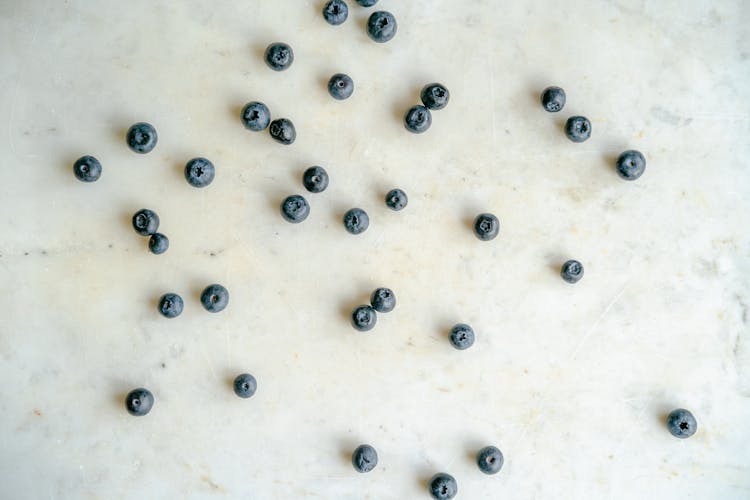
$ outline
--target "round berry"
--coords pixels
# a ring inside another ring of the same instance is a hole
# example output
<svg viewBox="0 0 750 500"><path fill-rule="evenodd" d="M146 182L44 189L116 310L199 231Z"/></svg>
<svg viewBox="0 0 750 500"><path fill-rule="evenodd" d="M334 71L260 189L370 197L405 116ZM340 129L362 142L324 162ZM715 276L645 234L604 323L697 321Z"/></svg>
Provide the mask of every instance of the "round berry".
<svg viewBox="0 0 750 500"><path fill-rule="evenodd" d="M169 241L168 237L163 234L159 233L155 233L150 236L148 244L149 250L153 253L157 255L161 254L167 251L169 247Z"/></svg>
<svg viewBox="0 0 750 500"><path fill-rule="evenodd" d="M326 170L322 167L318 166L313 166L304 171L303 178L303 185L310 193L319 193L325 191L329 183L329 177Z"/></svg>
<svg viewBox="0 0 750 500"><path fill-rule="evenodd" d="M370 445L364 444L357 447L352 454L352 464L355 470L360 473L366 473L372 471L376 466L378 462L378 456L376 450Z"/></svg>
<svg viewBox="0 0 750 500"><path fill-rule="evenodd" d="M422 90L420 96L424 106L431 110L440 110L446 107L450 98L450 94L448 90L444 85L437 83L432 83L425 86Z"/></svg>
<svg viewBox="0 0 750 500"><path fill-rule="evenodd" d="M249 102L243 108L241 114L241 119L245 128L252 131L261 131L267 128L270 122L270 112L267 106L260 102Z"/></svg>
<svg viewBox="0 0 750 500"><path fill-rule="evenodd" d="M697 430L697 421L691 412L685 409L679 408L670 412L667 418L667 424L669 432L674 436L681 439L690 438Z"/></svg>
<svg viewBox="0 0 750 500"><path fill-rule="evenodd" d="M431 496L436 500L449 500L454 498L457 494L458 490L457 483L454 477L446 473L438 473L431 478L429 486Z"/></svg>
<svg viewBox="0 0 750 500"><path fill-rule="evenodd" d="M308 217L310 210L309 205L305 198L300 195L293 195L286 198L281 205L281 214L286 221L293 223L301 223Z"/></svg>
<svg viewBox="0 0 750 500"><path fill-rule="evenodd" d="M504 463L504 458L502 453L496 446L487 446L480 450L477 455L477 465L482 472L489 475L495 474L500 471Z"/></svg>
<svg viewBox="0 0 750 500"><path fill-rule="evenodd" d="M324 6L322 11L324 19L331 25L339 25L345 22L348 17L348 5L342 0L329 0Z"/></svg>
<svg viewBox="0 0 750 500"><path fill-rule="evenodd" d="M148 153L154 149L158 140L156 129L151 124L140 122L131 126L127 133L126 140L130 149L137 153L144 154Z"/></svg>
<svg viewBox="0 0 750 500"><path fill-rule="evenodd" d="M475 218L474 225L474 232L478 239L482 241L490 241L497 237L499 233L500 225L499 221L495 215L488 213L482 213Z"/></svg>
<svg viewBox="0 0 750 500"><path fill-rule="evenodd" d="M126 395L125 402L126 409L132 416L146 416L151 410L154 403L154 398L151 392L143 388L139 388L133 390Z"/></svg>
<svg viewBox="0 0 750 500"><path fill-rule="evenodd" d="M359 208L353 208L344 213L343 220L344 226L347 232L356 235L360 234L367 230L369 226L369 216L365 211Z"/></svg>
<svg viewBox="0 0 750 500"><path fill-rule="evenodd" d="M86 155L80 158L74 163L73 168L74 174L77 179L83 182L96 182L100 177L102 169L101 163L95 157Z"/></svg>
<svg viewBox="0 0 750 500"><path fill-rule="evenodd" d="M191 186L198 188L206 187L214 180L215 174L215 168L212 162L203 157L191 159L186 165L184 173L187 181Z"/></svg>
<svg viewBox="0 0 750 500"><path fill-rule="evenodd" d="M389 41L397 34L397 23L395 17L390 12L384 11L377 11L372 13L367 22L367 33L372 40L378 43L384 43Z"/></svg>
<svg viewBox="0 0 750 500"><path fill-rule="evenodd" d="M133 227L137 233L143 236L149 236L157 232L160 223L158 215L150 209L142 209L133 214L132 223Z"/></svg>
<svg viewBox="0 0 750 500"><path fill-rule="evenodd" d="M421 105L415 105L407 111L404 117L404 126L409 131L416 134L420 134L426 132L431 126L432 119L430 110Z"/></svg>
<svg viewBox="0 0 750 500"><path fill-rule="evenodd" d="M282 71L288 69L292 64L294 60L294 54L292 49L288 44L280 42L275 42L268 46L265 51L264 58L267 65L274 71Z"/></svg>
<svg viewBox="0 0 750 500"><path fill-rule="evenodd" d="M396 188L391 190L386 194L385 198L385 202L388 207L395 211L399 211L406 207L408 203L408 198L405 192L400 189Z"/></svg>
<svg viewBox="0 0 750 500"><path fill-rule="evenodd" d="M629 150L620 154L617 160L616 166L618 175L623 179L631 181L638 179L644 172L646 167L646 160L642 153L636 150Z"/></svg>
<svg viewBox="0 0 750 500"><path fill-rule="evenodd" d="M354 82L347 74L337 73L331 77L328 83L328 92L335 100L344 100L349 98L353 94L354 88Z"/></svg>
<svg viewBox="0 0 750 500"><path fill-rule="evenodd" d="M454 348L461 350L467 349L473 345L475 340L475 334L472 328L466 324L457 324L451 329L450 336L450 341Z"/></svg>
<svg viewBox="0 0 750 500"><path fill-rule="evenodd" d="M269 133L274 140L284 145L291 145L296 139L296 130L291 120L285 118L282 118L271 121L269 128Z"/></svg>
<svg viewBox="0 0 750 500"><path fill-rule="evenodd" d="M549 112L558 112L562 110L566 102L566 94L562 88L554 86L545 88L541 95L541 102L544 109Z"/></svg>
<svg viewBox="0 0 750 500"><path fill-rule="evenodd" d="M254 376L244 372L236 377L233 382L233 388L236 395L241 398L249 398L253 396L257 389L257 382Z"/></svg>
<svg viewBox="0 0 750 500"><path fill-rule="evenodd" d="M586 117L580 116L572 116L566 121L565 128L565 133L569 140L573 142L580 143L585 141L590 137L592 128L590 122Z"/></svg>
<svg viewBox="0 0 750 500"><path fill-rule="evenodd" d="M575 260L568 260L562 265L561 272L561 276L566 283L574 284L578 282L583 277L584 273L584 269L582 265L579 261Z"/></svg>
<svg viewBox="0 0 750 500"><path fill-rule="evenodd" d="M180 295L173 293L166 293L160 298L158 308L160 313L167 318L174 318L178 316L182 313L184 306L184 302Z"/></svg>
<svg viewBox="0 0 750 500"><path fill-rule="evenodd" d="M370 305L360 305L353 310L351 318L351 321L354 328L359 331L364 332L371 330L375 325L377 321L377 315L375 310Z"/></svg>
<svg viewBox="0 0 750 500"><path fill-rule="evenodd" d="M388 288L381 287L373 291L371 295L371 305L377 312L384 313L390 312L395 308L396 302L396 298L394 292Z"/></svg>
<svg viewBox="0 0 750 500"><path fill-rule="evenodd" d="M200 299L201 303L206 310L213 313L217 313L223 310L227 307L229 299L228 289L216 283L205 288L201 295Z"/></svg>

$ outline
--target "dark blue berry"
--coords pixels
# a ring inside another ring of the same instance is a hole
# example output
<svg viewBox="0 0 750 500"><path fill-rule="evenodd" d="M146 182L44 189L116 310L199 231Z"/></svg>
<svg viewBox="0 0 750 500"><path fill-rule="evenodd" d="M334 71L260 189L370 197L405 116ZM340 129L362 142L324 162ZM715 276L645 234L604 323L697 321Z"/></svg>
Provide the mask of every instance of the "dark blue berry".
<svg viewBox="0 0 750 500"><path fill-rule="evenodd" d="M182 313L184 306L184 301L178 294L172 293L166 293L160 298L158 308L160 313L167 318L174 318L178 316Z"/></svg>
<svg viewBox="0 0 750 500"><path fill-rule="evenodd" d="M204 289L201 295L200 299L203 306L206 310L213 313L217 313L223 310L228 306L229 296L227 289L221 285L217 284L212 284Z"/></svg>
<svg viewBox="0 0 750 500"><path fill-rule="evenodd" d="M257 382L254 376L248 373L244 373L239 375L234 379L233 386L235 394L241 398L249 398L253 396L257 389Z"/></svg>
<svg viewBox="0 0 750 500"><path fill-rule="evenodd" d="M477 465L482 472L489 475L495 474L500 471L504 463L504 457L501 451L496 446L487 446L480 450L477 455Z"/></svg>
<svg viewBox="0 0 750 500"><path fill-rule="evenodd" d="M422 90L420 96L424 106L431 110L440 110L446 107L450 98L450 94L448 90L444 85L437 83L432 83L425 86Z"/></svg>
<svg viewBox="0 0 750 500"><path fill-rule="evenodd" d="M404 120L404 127L411 132L419 134L423 133L429 129L432 121L431 112L425 106L417 105L409 109L405 115Z"/></svg>
<svg viewBox="0 0 750 500"><path fill-rule="evenodd" d="M590 137L592 128L590 122L586 117L580 116L572 116L566 121L565 128L565 135L572 141L578 143L586 141Z"/></svg>
<svg viewBox="0 0 750 500"><path fill-rule="evenodd" d="M437 500L449 500L454 498L457 494L458 490L457 483L454 477L446 473L438 473L433 476L430 481L430 493L433 498Z"/></svg>
<svg viewBox="0 0 750 500"><path fill-rule="evenodd" d="M125 402L126 409L132 416L144 416L149 413L153 406L154 402L154 398L151 392L143 388L139 388L133 390L126 395Z"/></svg>
<svg viewBox="0 0 750 500"><path fill-rule="evenodd" d="M250 102L245 105L241 113L241 119L245 128L252 131L261 131L268 127L270 120L270 112L267 106L260 102Z"/></svg>
<svg viewBox="0 0 750 500"><path fill-rule="evenodd" d="M568 260L562 265L561 272L561 276L565 282L573 284L576 283L583 277L584 273L584 269L582 265L579 261L575 260Z"/></svg>
<svg viewBox="0 0 750 500"><path fill-rule="evenodd" d="M291 120L284 118L274 120L270 123L269 130L271 137L278 142L284 145L290 145L296 140L296 130Z"/></svg>
<svg viewBox="0 0 750 500"><path fill-rule="evenodd" d="M319 193L324 191L328 187L329 181L329 177L325 169L319 166L313 166L306 170L303 175L303 185L310 193Z"/></svg>
<svg viewBox="0 0 750 500"><path fill-rule="evenodd" d="M185 177L187 181L191 186L199 188L206 187L214 180L215 174L215 168L212 162L205 158L199 157L190 160L185 167Z"/></svg>
<svg viewBox="0 0 750 500"><path fill-rule="evenodd" d="M394 292L388 288L381 287L373 291L371 295L371 305L377 312L384 313L390 312L395 308L396 302L396 298Z"/></svg>
<svg viewBox="0 0 750 500"><path fill-rule="evenodd" d="M372 13L368 20L367 27L367 31L370 38L374 41L380 43L384 43L390 40L396 35L397 29L397 23L395 17L390 12L384 11L377 11Z"/></svg>
<svg viewBox="0 0 750 500"><path fill-rule="evenodd" d="M80 158L74 163L73 168L74 174L77 179L84 182L94 182L100 178L102 167L100 163L95 157L86 155Z"/></svg>
<svg viewBox="0 0 750 500"><path fill-rule="evenodd" d="M280 42L276 42L271 44L266 48L264 56L267 65L275 71L282 71L288 69L292 64L294 60L294 54L292 49L288 44Z"/></svg>
<svg viewBox="0 0 750 500"><path fill-rule="evenodd" d="M376 4L378 0L356 0L358 4L364 7L370 7Z"/></svg>
<svg viewBox="0 0 750 500"><path fill-rule="evenodd" d="M133 214L132 223L133 227L137 233L143 236L149 236L157 232L159 225L159 218L156 213L148 209L142 209Z"/></svg>
<svg viewBox="0 0 750 500"><path fill-rule="evenodd" d="M545 110L549 112L558 112L562 110L566 102L566 94L562 88L554 86L550 86L545 89L541 95L541 102Z"/></svg>
<svg viewBox="0 0 750 500"><path fill-rule="evenodd" d="M131 150L137 153L146 154L153 150L157 143L158 138L156 130L151 124L141 122L131 126L127 133L127 143Z"/></svg>
<svg viewBox="0 0 750 500"><path fill-rule="evenodd" d="M352 325L359 331L365 332L371 330L375 325L377 321L377 313L370 305L360 305L353 310L351 318Z"/></svg>
<svg viewBox="0 0 750 500"><path fill-rule="evenodd" d="M391 190L386 194L385 198L385 202L388 207L395 211L399 211L406 207L408 203L408 198L406 194L403 190L397 188Z"/></svg>
<svg viewBox="0 0 750 500"><path fill-rule="evenodd" d="M281 213L284 219L292 223L301 223L308 217L310 210L309 205L305 198L300 195L293 195L286 198L281 205Z"/></svg>
<svg viewBox="0 0 750 500"><path fill-rule="evenodd" d="M151 252L158 255L163 253L167 251L169 247L169 239L164 234L158 233L153 233L149 239L148 247Z"/></svg>
<svg viewBox="0 0 750 500"><path fill-rule="evenodd" d="M369 225L369 216L365 211L359 208L352 208L345 213L343 217L344 228L350 233L356 235L362 233L368 229Z"/></svg>
<svg viewBox="0 0 750 500"><path fill-rule="evenodd" d="M370 445L364 444L357 447L352 454L352 463L355 470L360 473L366 473L372 471L376 466L378 462L378 456L376 450Z"/></svg>
<svg viewBox="0 0 750 500"><path fill-rule="evenodd" d="M328 82L328 90L330 95L335 99L340 100L344 100L350 97L354 90L354 81L346 74L339 73L333 75Z"/></svg>
<svg viewBox="0 0 750 500"><path fill-rule="evenodd" d="M451 329L450 336L450 341L453 346L454 347L459 350L465 350L472 346L475 340L475 334L472 328L466 324L457 324Z"/></svg>
<svg viewBox="0 0 750 500"><path fill-rule="evenodd" d="M669 432L674 436L681 439L690 438L697 430L697 421L691 412L685 409L679 408L670 412L667 418L667 424Z"/></svg>
<svg viewBox="0 0 750 500"><path fill-rule="evenodd" d="M348 5L342 0L330 0L323 8L323 16L326 21L327 22L332 25L339 25L345 22L348 16Z"/></svg>
<svg viewBox="0 0 750 500"><path fill-rule="evenodd" d="M475 218L474 225L474 231L477 238L483 241L490 241L497 237L499 233L500 225L499 221L495 215L488 213L482 213Z"/></svg>
<svg viewBox="0 0 750 500"><path fill-rule="evenodd" d="M618 175L623 179L632 181L637 179L642 175L645 170L646 164L646 160L642 153L636 150L627 150L619 155L616 166Z"/></svg>

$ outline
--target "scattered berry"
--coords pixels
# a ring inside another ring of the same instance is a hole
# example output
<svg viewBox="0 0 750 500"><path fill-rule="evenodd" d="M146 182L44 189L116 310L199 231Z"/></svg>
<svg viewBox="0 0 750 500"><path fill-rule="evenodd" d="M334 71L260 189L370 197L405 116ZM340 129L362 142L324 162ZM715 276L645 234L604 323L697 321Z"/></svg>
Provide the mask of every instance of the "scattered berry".
<svg viewBox="0 0 750 500"><path fill-rule="evenodd" d="M266 64L274 71L282 71L288 69L292 64L294 60L294 54L292 49L288 44L280 42L276 42L271 44L266 48L264 56Z"/></svg>
<svg viewBox="0 0 750 500"><path fill-rule="evenodd" d="M130 149L137 153L144 154L148 153L153 150L157 143L158 138L156 130L151 124L141 122L131 126L127 133L126 140Z"/></svg>
<svg viewBox="0 0 750 500"><path fill-rule="evenodd" d="M241 119L245 128L252 131L261 131L268 127L270 120L270 112L267 106L260 102L251 102L245 105L241 113Z"/></svg>
<svg viewBox="0 0 750 500"><path fill-rule="evenodd" d="M152 408L154 403L154 398L151 392L143 388L140 388L133 390L126 396L125 403L126 408L129 413L134 416L144 416L148 414Z"/></svg>
<svg viewBox="0 0 750 500"><path fill-rule="evenodd" d="M212 162L203 157L191 159L185 166L185 177L188 183L192 186L198 188L206 187L214 180L215 174L215 168Z"/></svg>
<svg viewBox="0 0 750 500"><path fill-rule="evenodd" d="M453 346L454 347L459 350L465 350L472 346L475 340L475 334L472 328L466 324L457 324L451 329L450 336L450 341Z"/></svg>
<svg viewBox="0 0 750 500"><path fill-rule="evenodd" d="M474 225L474 231L477 238L483 241L490 241L497 237L500 227L499 221L495 215L488 213L482 213L475 218Z"/></svg>
<svg viewBox="0 0 750 500"><path fill-rule="evenodd" d="M626 180L632 181L637 179L644 173L646 165L645 157L639 151L633 150L629 150L620 154L617 160L617 172L620 177Z"/></svg>
<svg viewBox="0 0 750 500"><path fill-rule="evenodd" d="M591 136L591 123L586 117L580 116L572 116L566 121L565 128L565 135L572 141L578 143L586 141Z"/></svg>
<svg viewBox="0 0 750 500"><path fill-rule="evenodd" d="M213 284L205 288L201 295L200 299L203 306L206 310L213 313L217 313L223 310L228 306L229 296L227 289L221 285L217 284Z"/></svg>
<svg viewBox="0 0 750 500"><path fill-rule="evenodd" d="M296 140L296 130L291 120L284 118L274 120L270 123L269 130L271 137L278 142L284 145L290 145Z"/></svg>
<svg viewBox="0 0 750 500"><path fill-rule="evenodd" d="M691 437L697 430L697 423L695 418L691 412L685 409L679 408L670 412L667 418L667 425L670 433L677 438L683 439Z"/></svg>
<svg viewBox="0 0 750 500"><path fill-rule="evenodd" d="M233 386L235 394L241 398L249 398L253 396L257 389L257 382L254 376L248 373L244 373L239 375L234 379Z"/></svg>
<svg viewBox="0 0 750 500"><path fill-rule="evenodd" d="M357 447L352 454L352 463L355 470L360 473L366 473L372 471L376 466L378 462L378 458L376 450L371 445L364 444Z"/></svg>
<svg viewBox="0 0 750 500"><path fill-rule="evenodd" d="M369 17L367 25L367 31L370 38L377 43L384 43L389 41L396 35L397 29L397 23L395 17L390 12L384 11L376 11Z"/></svg>
<svg viewBox="0 0 750 500"><path fill-rule="evenodd" d="M313 166L306 170L303 175L303 185L310 193L319 193L324 191L328 187L329 181L329 177L326 170L322 167L318 166Z"/></svg>
<svg viewBox="0 0 750 500"><path fill-rule="evenodd" d="M165 293L160 299L158 308L160 313L167 318L174 318L178 316L182 313L184 306L184 301L177 293Z"/></svg>
<svg viewBox="0 0 750 500"><path fill-rule="evenodd" d="M545 110L549 112L558 112L562 110L566 102L566 94L562 88L554 86L550 86L545 89L541 95L541 102Z"/></svg>
<svg viewBox="0 0 750 500"><path fill-rule="evenodd" d="M430 481L430 495L436 500L449 500L454 498L458 491L457 483L454 477L446 473L438 473L433 476Z"/></svg>
<svg viewBox="0 0 750 500"><path fill-rule="evenodd" d="M96 182L100 177L102 169L101 164L95 157L86 155L80 158L74 163L73 168L74 174L77 179L83 182Z"/></svg>
<svg viewBox="0 0 750 500"><path fill-rule="evenodd" d="M305 198L300 195L293 195L286 198L281 205L281 213L284 219L292 223L299 223L304 221L308 217L310 210L308 203Z"/></svg>
<svg viewBox="0 0 750 500"><path fill-rule="evenodd" d="M575 260L568 260L562 265L561 272L561 276L566 283L575 284L582 278L584 274L584 270L582 265L579 261Z"/></svg>
<svg viewBox="0 0 750 500"><path fill-rule="evenodd" d="M390 312L395 308L396 302L396 298L394 292L388 288L381 287L373 291L371 295L371 305L377 312L384 313Z"/></svg>
<svg viewBox="0 0 750 500"><path fill-rule="evenodd" d="M430 110L421 105L415 105L406 112L404 119L404 125L407 130L414 133L419 134L423 133L429 129L431 125L432 119Z"/></svg>
<svg viewBox="0 0 750 500"><path fill-rule="evenodd" d="M325 5L322 11L324 19L331 25L339 25L345 22L348 17L348 5L342 0L330 0Z"/></svg>
<svg viewBox="0 0 750 500"><path fill-rule="evenodd" d="M353 310L351 319L353 327L357 330L363 332L371 330L375 325L377 321L377 315L375 310L370 305L360 305Z"/></svg>
<svg viewBox="0 0 750 500"><path fill-rule="evenodd" d="M149 239L148 247L151 252L157 255L161 254L167 251L169 247L169 239L164 234L158 233L153 233Z"/></svg>
<svg viewBox="0 0 750 500"><path fill-rule="evenodd" d="M160 221L158 215L154 212L148 209L141 209L133 215L132 222L133 227L137 233L143 236L149 236L155 233L158 229Z"/></svg>
<svg viewBox="0 0 750 500"><path fill-rule="evenodd" d="M500 471L504 463L504 458L502 453L496 446L487 446L480 450L477 455L477 465L482 472L489 475L495 474Z"/></svg>
<svg viewBox="0 0 750 500"><path fill-rule="evenodd" d="M343 217L343 222L346 230L351 234L357 235L367 230L369 226L369 216L365 211L359 208L352 208L345 213Z"/></svg>
<svg viewBox="0 0 750 500"><path fill-rule="evenodd" d="M432 83L427 85L422 89L420 97L425 107L431 110L440 110L446 107L449 101L450 95L449 91L444 85L437 83Z"/></svg>
<svg viewBox="0 0 750 500"><path fill-rule="evenodd" d="M349 98L353 94L354 88L354 82L347 74L337 73L331 77L328 83L328 92L335 100L344 100Z"/></svg>
<svg viewBox="0 0 750 500"><path fill-rule="evenodd" d="M396 188L391 190L386 194L385 198L385 202L388 207L395 211L399 211L406 207L408 203L408 198L405 192L400 189Z"/></svg>

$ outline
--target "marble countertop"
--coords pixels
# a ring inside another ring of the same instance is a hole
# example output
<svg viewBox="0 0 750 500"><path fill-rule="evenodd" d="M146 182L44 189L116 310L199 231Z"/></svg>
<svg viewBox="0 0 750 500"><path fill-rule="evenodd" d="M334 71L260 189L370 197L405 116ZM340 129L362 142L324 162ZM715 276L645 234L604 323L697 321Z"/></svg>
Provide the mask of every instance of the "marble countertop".
<svg viewBox="0 0 750 500"><path fill-rule="evenodd" d="M336 28L322 21L320 0L204 1L0 1L0 97L6 118L0 124L0 301L5 305L0 326L0 478L4 497L16 499L287 498L366 499L428 498L425 481L438 470L455 475L462 499L745 499L750 497L750 232L750 85L750 8L745 1L530 1L381 0L377 5L396 14L400 31L387 45L370 42L363 29L369 11L349 0L350 20ZM298 140L287 148L243 129L237 116L245 101L259 100L297 124ZM301 225L286 224L278 213L281 198L302 191L301 171L317 163L332 175L329 190L309 197L312 215ZM425 135L408 134L400 122L425 83L444 82L452 98ZM399 303L369 334L357 334L348 323L349 311L379 285L393 288ZM132 213L145 206L158 212L172 248L154 257L129 225ZM124 144L124 131L135 121L151 121L159 131L159 145L150 155L135 155ZM646 154L648 169L637 182L620 181L613 169L614 157L631 147ZM207 189L193 189L182 178L185 161L203 155L216 164L217 178ZM666 432L664 415L676 406L690 409L699 421L696 436L680 441ZM261 52L272 40L290 43L297 57L290 71L275 74L263 65ZM230 305L222 314L208 315L197 301L201 288L217 281L230 289ZM152 390L157 404L144 419L125 413L123 395L139 385ZM503 450L507 463L497 476L482 476L471 456L490 443ZM481 211L495 212L502 225L499 238L484 244L471 235L470 220ZM381 461L373 473L359 476L348 461L353 447L362 442L376 446ZM571 114L585 114L594 125L591 140L577 145L564 138L561 124ZM100 158L104 175L93 185L76 181L71 163L86 153ZM357 88L351 100L336 102L327 95L325 81L336 71L351 74ZM470 323L478 333L475 346L462 353L449 347L446 331L456 322ZM369 211L372 226L359 237L346 234L339 219L353 205ZM544 113L538 95L547 84L565 87L569 99L562 114ZM167 290L185 297L185 313L171 321L158 316L154 302ZM244 370L257 376L259 391L250 401L234 397L229 381ZM570 257L585 264L585 278L573 287L559 279L559 266ZM411 202L402 213L389 212L381 198L393 186L406 190Z"/></svg>

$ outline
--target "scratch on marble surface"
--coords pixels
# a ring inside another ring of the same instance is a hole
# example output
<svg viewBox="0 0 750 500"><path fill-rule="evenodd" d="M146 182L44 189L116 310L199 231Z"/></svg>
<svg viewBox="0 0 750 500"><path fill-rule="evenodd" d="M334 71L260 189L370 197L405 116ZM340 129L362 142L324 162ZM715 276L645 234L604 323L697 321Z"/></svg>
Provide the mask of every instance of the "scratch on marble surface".
<svg viewBox="0 0 750 500"><path fill-rule="evenodd" d="M566 364L574 360L579 351L591 336L601 322L611 309L619 300L628 286L629 282L628 280L621 288L610 302L604 309L600 315L592 325L574 350L568 360Z"/></svg>

